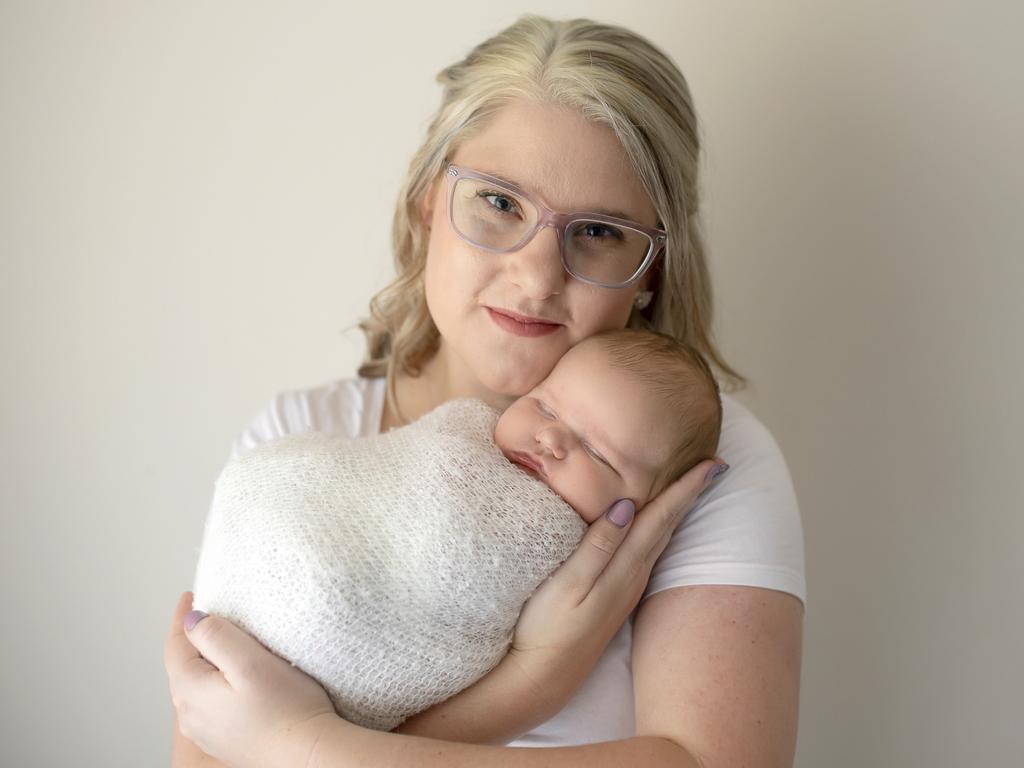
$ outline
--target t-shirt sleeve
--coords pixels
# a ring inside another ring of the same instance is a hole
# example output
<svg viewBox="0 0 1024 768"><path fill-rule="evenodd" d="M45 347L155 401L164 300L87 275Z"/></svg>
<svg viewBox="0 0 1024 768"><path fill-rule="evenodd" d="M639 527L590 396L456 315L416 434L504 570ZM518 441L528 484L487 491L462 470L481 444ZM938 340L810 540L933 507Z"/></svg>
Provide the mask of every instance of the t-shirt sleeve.
<svg viewBox="0 0 1024 768"><path fill-rule="evenodd" d="M294 391L284 391L274 395L268 404L261 409L244 429L238 434L231 447L231 458L239 456L257 445L283 436L312 430L309 409L305 398L301 397L301 393Z"/></svg>
<svg viewBox="0 0 1024 768"><path fill-rule="evenodd" d="M234 440L227 461L234 459L259 444L288 435L311 431L315 431L349 438L374 433L379 425L385 390L383 379L365 379L357 378L332 381L315 388L282 391L275 394L265 406L259 410Z"/></svg>
<svg viewBox="0 0 1024 768"><path fill-rule="evenodd" d="M791 593L806 603L802 526L797 501L788 469L778 445L768 430L742 405L728 396L723 396L723 423L719 454L731 467L701 497L676 530L662 555L656 563L643 598L672 587L705 584L764 587Z"/></svg>
<svg viewBox="0 0 1024 768"><path fill-rule="evenodd" d="M282 391L276 394L264 408L260 410L234 440L229 458L237 457L258 444L287 435L313 431L349 438L377 433L384 394L384 379L364 379L358 378L331 381L321 386L308 389Z"/></svg>

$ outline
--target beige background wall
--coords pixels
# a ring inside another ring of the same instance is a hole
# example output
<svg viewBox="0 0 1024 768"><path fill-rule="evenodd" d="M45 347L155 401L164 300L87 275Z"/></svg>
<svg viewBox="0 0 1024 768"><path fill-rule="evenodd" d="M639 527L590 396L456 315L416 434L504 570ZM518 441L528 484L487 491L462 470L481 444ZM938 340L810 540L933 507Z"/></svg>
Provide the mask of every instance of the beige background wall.
<svg viewBox="0 0 1024 768"><path fill-rule="evenodd" d="M6 2L0 3L0 285L2 580L0 763L13 766L153 766L166 764L172 715L160 653L175 598L189 586L211 486L235 434L274 392L351 374L363 347L352 326L387 275L390 215L400 177L439 96L432 74L525 10L627 23L668 50L691 81L706 139L705 188L721 338L728 355L756 384L745 398L775 433L788 457L803 509L810 590L798 766L1009 766L1020 760L1022 601L1024 370L1024 247L1024 61L1018 47L1024 16L1019 3L657 2L444 3L370 4L356 15L333 3L162 2Z"/></svg>

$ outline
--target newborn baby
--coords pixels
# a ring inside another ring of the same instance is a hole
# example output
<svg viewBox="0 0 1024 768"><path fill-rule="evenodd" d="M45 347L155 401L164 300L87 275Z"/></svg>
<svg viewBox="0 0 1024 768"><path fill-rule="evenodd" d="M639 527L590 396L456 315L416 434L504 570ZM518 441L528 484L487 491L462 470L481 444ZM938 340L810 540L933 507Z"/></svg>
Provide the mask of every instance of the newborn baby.
<svg viewBox="0 0 1024 768"><path fill-rule="evenodd" d="M218 479L195 578L194 607L230 619L323 684L341 717L367 727L390 731L408 717L446 699L485 675L507 652L520 609L534 589L575 549L586 527L618 499L631 498L638 510L685 470L715 453L722 418L717 386L703 359L667 336L641 331L612 331L589 338L567 352L544 381L500 414L476 399L449 401L412 424L381 435L349 440L313 432L266 442L230 462Z"/></svg>
<svg viewBox="0 0 1024 768"><path fill-rule="evenodd" d="M631 499L638 510L692 466L715 454L721 425L721 405L713 375L701 357L669 337L652 332L623 330L602 332L583 341L567 352L543 382L509 406L497 421L493 439L505 456L551 488L572 507L586 523L591 523L619 499Z"/></svg>

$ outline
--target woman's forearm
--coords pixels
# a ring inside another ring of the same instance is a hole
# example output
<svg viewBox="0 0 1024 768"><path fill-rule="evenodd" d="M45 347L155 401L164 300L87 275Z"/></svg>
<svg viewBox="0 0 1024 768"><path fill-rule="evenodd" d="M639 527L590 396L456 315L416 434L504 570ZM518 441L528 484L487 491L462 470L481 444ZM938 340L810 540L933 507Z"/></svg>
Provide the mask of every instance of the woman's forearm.
<svg viewBox="0 0 1024 768"><path fill-rule="evenodd" d="M512 768L542 766L584 766L588 768L619 768L624 765L672 768L699 768L698 762L681 746L667 738L646 736L579 746L551 748L518 748L457 743L356 728L339 720L325 726L312 753L307 768L405 768L412 765L422 768L485 768L498 766Z"/></svg>
<svg viewBox="0 0 1024 768"><path fill-rule="evenodd" d="M516 657L509 655L487 675L451 698L409 718L394 730L397 733L476 745L504 745L554 716L569 699L565 692L556 693L553 686L542 688L532 685L528 673L520 667Z"/></svg>

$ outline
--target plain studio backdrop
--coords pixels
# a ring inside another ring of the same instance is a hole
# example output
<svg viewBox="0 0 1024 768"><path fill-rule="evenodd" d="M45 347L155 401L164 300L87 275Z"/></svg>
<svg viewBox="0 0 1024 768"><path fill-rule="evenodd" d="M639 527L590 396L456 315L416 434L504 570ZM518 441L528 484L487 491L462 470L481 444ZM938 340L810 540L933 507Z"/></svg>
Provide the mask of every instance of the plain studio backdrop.
<svg viewBox="0 0 1024 768"><path fill-rule="evenodd" d="M705 216L717 296L717 331L727 358L754 382L742 396L774 433L788 458L802 508L809 590L797 766L1018 766L1023 752L1022 614L1024 318L1024 99L1020 4L901 2L602 2L391 4L200 2L7 2L0 3L0 291L2 299L2 688L0 763L11 767L167 765L173 721L161 651L176 599L191 583L206 509L232 439L277 390L312 386L353 373L364 351L356 323L391 274L389 226L400 181L440 96L434 73L528 10L557 18L584 16L629 26L667 50L689 79L703 127Z"/></svg>

